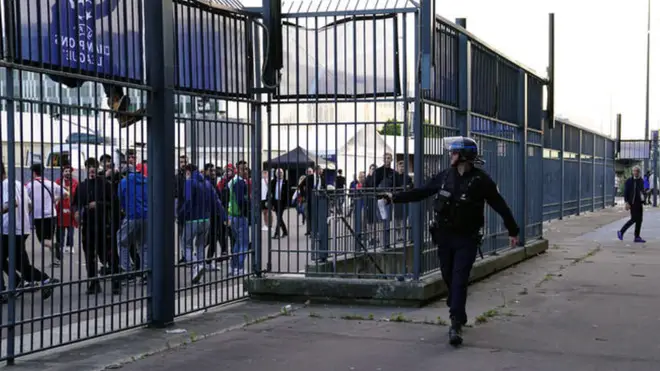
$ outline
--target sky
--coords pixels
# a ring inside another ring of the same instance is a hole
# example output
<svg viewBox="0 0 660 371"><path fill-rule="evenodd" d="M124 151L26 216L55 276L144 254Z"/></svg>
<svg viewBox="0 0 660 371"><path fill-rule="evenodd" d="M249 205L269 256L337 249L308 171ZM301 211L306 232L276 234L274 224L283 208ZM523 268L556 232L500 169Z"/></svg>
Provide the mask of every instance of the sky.
<svg viewBox="0 0 660 371"><path fill-rule="evenodd" d="M555 115L567 118L576 124L607 135L615 135L615 113L622 113L622 135L623 139L644 138L645 112L647 0L618 1L610 0L436 0L436 12L451 20L461 16L467 18L467 29L489 45L545 76L548 62L548 13L555 12ZM654 33L654 28L660 27L660 2L656 1L656 5L651 11L651 99L650 124L651 130L660 128L660 114L656 108L660 93L653 88L660 85L660 78L658 58L660 51L660 32ZM259 6L262 0L242 0L245 6Z"/></svg>

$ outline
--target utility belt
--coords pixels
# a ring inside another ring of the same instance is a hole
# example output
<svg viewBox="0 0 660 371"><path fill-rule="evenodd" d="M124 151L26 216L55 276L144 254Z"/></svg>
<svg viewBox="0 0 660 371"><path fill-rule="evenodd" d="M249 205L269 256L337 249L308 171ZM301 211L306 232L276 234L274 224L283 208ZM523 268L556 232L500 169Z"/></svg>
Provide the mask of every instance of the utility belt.
<svg viewBox="0 0 660 371"><path fill-rule="evenodd" d="M431 237L432 243L437 246L440 246L442 242L443 234L451 233L453 225L442 223L442 219L437 214L436 216L429 226L429 230ZM475 233L468 236L474 240L481 258L484 258L481 246L483 242L483 234L481 230ZM446 219L445 222L449 222Z"/></svg>

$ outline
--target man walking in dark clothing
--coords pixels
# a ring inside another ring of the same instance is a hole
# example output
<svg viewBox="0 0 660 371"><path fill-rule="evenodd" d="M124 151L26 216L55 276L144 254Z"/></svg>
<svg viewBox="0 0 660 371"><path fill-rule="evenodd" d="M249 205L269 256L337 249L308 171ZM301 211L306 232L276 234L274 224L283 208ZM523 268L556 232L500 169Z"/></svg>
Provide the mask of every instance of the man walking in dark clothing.
<svg viewBox="0 0 660 371"><path fill-rule="evenodd" d="M104 154L99 159L102 172L98 174L98 177L103 179L111 184L111 188L113 191L111 195L112 201L108 209L111 215L109 222L110 227L108 231L111 241L111 246L117 246L116 240L118 232L120 228L123 216L118 197L117 192L120 183L124 175L120 169L116 169L112 157L108 154ZM104 265L101 270L101 275L107 275L112 274L112 269L109 262L119 262L119 256L116 248L109 248L102 252L105 254L101 261ZM131 247L130 254L137 266L140 266L139 256L135 247Z"/></svg>
<svg viewBox="0 0 660 371"><path fill-rule="evenodd" d="M283 169L278 169L276 173L276 178L272 180L270 186L271 204L276 214L276 226L273 238L277 239L280 238L280 228L282 232L281 237L285 237L288 236L288 230L283 218L283 214L287 207L289 198L288 182L283 177L284 173Z"/></svg>
<svg viewBox="0 0 660 371"><path fill-rule="evenodd" d="M221 216L216 208L211 209L210 229L207 240L208 247L207 252L207 262L216 257L217 253L217 244L220 243L222 253L225 257L228 251L226 233L220 229L227 227L221 220ZM221 198L221 192L217 187L218 181L217 172L214 165L211 163L205 164L204 173L205 178L209 181L213 188L219 199ZM213 261L209 266L212 270L217 270L219 269Z"/></svg>
<svg viewBox="0 0 660 371"><path fill-rule="evenodd" d="M644 193L644 181L641 176L641 169L636 165L633 169L633 176L626 181L624 189L624 194L625 208L630 211L631 219L625 223L622 229L617 232L617 236L619 240L623 240L623 237L628 228L635 224L634 239L634 243L645 243L646 241L640 237L641 228L643 217Z"/></svg>
<svg viewBox="0 0 660 371"><path fill-rule="evenodd" d="M307 217L308 221L307 226L306 236L309 236L313 230L313 215L316 211L314 206L314 200L313 196L315 190L326 190L326 181L321 166L316 166L314 172L306 177L303 185L306 189L306 193L305 197L307 202Z"/></svg>
<svg viewBox="0 0 660 371"><path fill-rule="evenodd" d="M111 259L107 262L107 257L116 255L116 247L113 243L112 233L113 225L113 203L116 199L115 194L116 190L112 189L112 184L103 177L98 176L98 163L95 158L90 158L84 163L89 177L79 184L77 191L74 195L72 205L75 211L75 218L81 226L82 244L85 253L87 274L90 281L87 291L87 295L94 295L103 292L97 276L97 256L100 261L108 266L113 274L119 273L118 259ZM121 294L121 285L119 278L113 277L112 282L112 288L113 294ZM107 254L108 249L113 250L115 254Z"/></svg>

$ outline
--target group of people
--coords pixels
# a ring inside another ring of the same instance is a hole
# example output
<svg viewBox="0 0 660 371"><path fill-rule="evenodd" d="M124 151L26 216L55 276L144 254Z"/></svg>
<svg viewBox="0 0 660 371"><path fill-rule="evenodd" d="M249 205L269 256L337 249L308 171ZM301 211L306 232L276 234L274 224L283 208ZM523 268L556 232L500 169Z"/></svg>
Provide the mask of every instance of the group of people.
<svg viewBox="0 0 660 371"><path fill-rule="evenodd" d="M183 155L179 157L179 169L175 176L175 204L178 235L180 240L180 264L192 265L192 282L198 284L207 270L218 270L216 263L227 260L229 253L228 241L232 246L229 276L241 276L245 274L245 261L250 250L249 233L251 180L250 171L245 161L226 165L224 169L219 169L210 163L205 165L202 174L197 166L188 162L187 156ZM217 249L219 243L221 249L219 257ZM218 170L224 171L220 176Z"/></svg>
<svg viewBox="0 0 660 371"><path fill-rule="evenodd" d="M32 179L26 186L18 182L14 185L15 202L8 202L11 186L2 166L3 245L8 247L10 235L15 236L16 259L15 272L10 272L8 254L2 254L4 272L16 281L18 286L41 284L44 298L52 294L52 284L59 282L31 265L24 245L33 224L38 241L53 252L53 262L57 264L62 257L61 244L73 245L71 229L80 226L88 279L88 295L101 292L97 270L97 258L104 267L105 273L112 274L112 293L120 293L123 282L143 274L148 265L147 242L147 218L148 212L147 179L130 161L125 172L115 169L110 156L104 156L100 162L93 158L85 160L86 178L78 183L71 175L71 167L63 166L61 178L54 183L45 178L40 163L32 167ZM472 139L460 137L448 140L447 151L452 154L452 167L435 175L423 186L414 189L412 179L404 172L405 164L400 162L393 168L393 155L386 153L381 167L371 165L368 172L360 172L349 186L350 209L357 210L369 220L369 214L378 214L371 223L390 222L391 209L435 195L434 204L434 222L430 224L433 241L437 246L444 280L449 288L447 303L451 313L450 344L457 345L462 342L462 328L467 320L465 308L469 275L479 244L478 237L484 223L484 202L489 203L503 218L513 245L517 245L518 226L492 179L482 170L474 166L480 161L477 144ZM219 261L231 260L231 275L238 276L245 274L245 261L251 252L249 235L252 181L247 163L243 161L220 168L207 163L201 171L184 156L179 157L179 169L175 175L175 211L181 250L180 264L191 266L193 284L199 282L206 271ZM312 196L315 190L331 189L320 166L310 170L290 189L282 169L276 169L273 178L267 170L262 173L261 206L265 230L275 227L273 238L286 237L289 231L282 213L293 202L289 197L289 190L294 190L293 204L304 202L304 217L308 220L307 234L315 233L308 224L315 211ZM636 210L642 193L635 190L639 179L633 178L630 206ZM15 233L10 233L9 207L17 207ZM339 171L334 185L341 195L346 183ZM376 190L374 195L360 194L361 190ZM341 204L344 197L339 195L337 203ZM376 208L374 213L363 211Z"/></svg>
<svg viewBox="0 0 660 371"><path fill-rule="evenodd" d="M10 272L7 248L2 249L5 261L3 268L5 274L15 276L19 294L38 284L45 285L42 294L45 299L52 295L52 285L60 281L37 268L30 262L25 243L32 232L45 251L49 251L53 269L62 265L63 253L74 253L74 237L79 227L84 256L88 283L86 294L93 295L102 292L98 269L99 261L102 266L101 275L112 275L112 294L120 294L122 284L142 274L134 272L146 269L147 265L146 223L147 217L147 178L135 168L135 153L128 153L128 165L123 172L115 168L112 157L108 155L101 156L100 161L89 157L85 162L86 179L79 181L75 179L70 165L62 164L61 175L55 182L46 178L43 165L39 162L31 166L31 178L25 185L16 179L14 204L16 218L15 233L10 233L9 223L10 187L6 171L2 166L3 222L3 241L8 248L10 234L15 236L15 253L17 257L14 272ZM42 261L44 266L46 259L44 254Z"/></svg>

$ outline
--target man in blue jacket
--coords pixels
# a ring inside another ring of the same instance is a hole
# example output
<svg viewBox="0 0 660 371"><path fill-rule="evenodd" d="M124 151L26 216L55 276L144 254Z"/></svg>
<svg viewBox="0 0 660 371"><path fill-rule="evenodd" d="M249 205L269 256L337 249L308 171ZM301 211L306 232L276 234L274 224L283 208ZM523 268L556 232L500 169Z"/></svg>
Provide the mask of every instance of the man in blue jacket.
<svg viewBox="0 0 660 371"><path fill-rule="evenodd" d="M617 233L619 240L623 240L623 237L628 228L635 224L634 241L636 243L645 243L646 241L640 237L641 228L643 217L644 193L644 181L641 176L641 169L636 165L633 169L633 176L626 181L624 189L624 194L625 208L630 211L631 218Z"/></svg>
<svg viewBox="0 0 660 371"><path fill-rule="evenodd" d="M148 201L148 189L147 178L140 173L136 172L134 166L129 165L127 176L119 182L118 192L121 208L124 212L125 216L117 233L118 246L120 254L120 263L123 270L127 272L131 271L129 250L131 246L138 246L139 261L141 266L136 269L144 271L148 268L147 224Z"/></svg>
<svg viewBox="0 0 660 371"><path fill-rule="evenodd" d="M227 216L213 185L199 172L196 166L189 164L185 168L186 178L183 195L183 202L179 202L177 213L178 220L184 224L183 233L180 237L184 250L186 261L194 264L192 270L192 284L198 284L206 270L204 255L206 243L211 224L210 219L213 214L218 215L221 224L227 222ZM193 246L195 247L193 258Z"/></svg>

